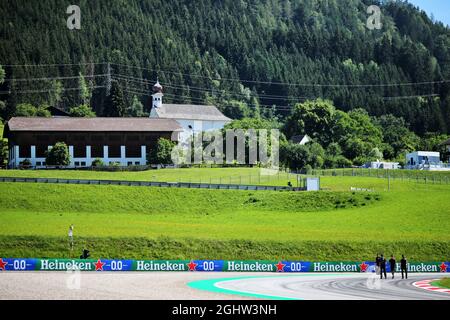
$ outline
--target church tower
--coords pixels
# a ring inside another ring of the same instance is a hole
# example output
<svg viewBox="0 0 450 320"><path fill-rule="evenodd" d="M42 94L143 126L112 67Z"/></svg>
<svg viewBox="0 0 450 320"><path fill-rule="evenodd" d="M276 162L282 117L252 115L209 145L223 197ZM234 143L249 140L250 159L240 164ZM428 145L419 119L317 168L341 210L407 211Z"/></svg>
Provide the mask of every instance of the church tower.
<svg viewBox="0 0 450 320"><path fill-rule="evenodd" d="M156 83L153 87L152 103L152 109L154 108L158 108L162 106L163 88L159 82L158 79Z"/></svg>

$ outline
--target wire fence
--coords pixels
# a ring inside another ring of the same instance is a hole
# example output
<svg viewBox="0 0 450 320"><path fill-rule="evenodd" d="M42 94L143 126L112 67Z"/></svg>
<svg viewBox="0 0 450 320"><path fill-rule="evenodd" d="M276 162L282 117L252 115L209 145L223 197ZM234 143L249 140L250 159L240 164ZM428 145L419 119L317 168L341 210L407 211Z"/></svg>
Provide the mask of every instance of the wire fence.
<svg viewBox="0 0 450 320"><path fill-rule="evenodd" d="M405 181L428 184L450 184L450 171L429 171L407 170L372 169L358 168L346 168L342 169L333 169L313 170L307 171L301 170L294 173L299 174L305 174L307 173L316 176L337 176L348 177L369 177L387 179L391 179L395 181Z"/></svg>
<svg viewBox="0 0 450 320"><path fill-rule="evenodd" d="M45 178L5 177L0 177L0 182L35 183L60 184L94 185L107 185L130 186L150 187L171 188L183 188L206 189L237 190L269 191L302 191L306 190L306 186L303 180L301 187L287 186L252 185L240 184L232 184L222 183L220 184L203 182L168 182L146 181L134 181L112 180L99 180L77 179Z"/></svg>

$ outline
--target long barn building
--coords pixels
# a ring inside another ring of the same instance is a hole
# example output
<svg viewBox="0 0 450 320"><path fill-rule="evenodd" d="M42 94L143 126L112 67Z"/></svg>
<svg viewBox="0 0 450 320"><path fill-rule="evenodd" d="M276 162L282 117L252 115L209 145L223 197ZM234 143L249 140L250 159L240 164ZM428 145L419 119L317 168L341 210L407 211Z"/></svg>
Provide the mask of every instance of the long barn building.
<svg viewBox="0 0 450 320"><path fill-rule="evenodd" d="M106 164L116 163L122 166L137 165L145 165L147 161L147 153L156 146L157 140L161 137L174 141L178 140L182 128L174 119L126 118L81 118L59 117L45 118L39 117L15 117L8 121L4 129L4 137L8 138L9 148L8 168L17 168L26 159L30 160L32 166L38 168L45 167L45 152L57 142L64 142L68 145L71 161L70 168L91 166L93 161L98 158Z"/></svg>

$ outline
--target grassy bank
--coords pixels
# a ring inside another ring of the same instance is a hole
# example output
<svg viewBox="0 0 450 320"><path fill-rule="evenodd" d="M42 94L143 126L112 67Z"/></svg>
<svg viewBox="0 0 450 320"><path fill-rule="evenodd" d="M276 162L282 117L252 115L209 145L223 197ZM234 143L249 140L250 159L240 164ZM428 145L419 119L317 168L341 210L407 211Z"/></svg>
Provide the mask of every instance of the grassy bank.
<svg viewBox="0 0 450 320"><path fill-rule="evenodd" d="M153 188L120 186L68 185L21 183L0 183L0 257L57 257L78 256L83 246L87 245L95 256L133 258L284 259L326 260L343 259L359 260L373 258L374 253L381 251L387 254L404 254L415 260L450 260L450 185L427 185L398 180L391 182L390 191L385 180L365 177L322 177L322 186L330 190L326 192L287 192ZM67 248L67 229L71 223L75 224L76 249L72 254ZM349 192L350 187L371 189L375 192Z"/></svg>
<svg viewBox="0 0 450 320"><path fill-rule="evenodd" d="M313 212L365 206L380 200L380 195L372 193L326 192L307 193L303 192L248 191L234 190L212 190L198 189L113 186L39 184L27 183L0 183L0 193L8 196L0 197L0 207L4 213L12 211L35 213L73 213L77 212L119 214L125 213L134 214L148 214L177 215L192 214L201 216L220 213L269 211L274 212Z"/></svg>
<svg viewBox="0 0 450 320"><path fill-rule="evenodd" d="M284 172L273 173L273 172L258 168L182 168L180 169L166 169L131 172L124 171L112 172L85 170L0 170L0 176L5 177L53 178L72 179L86 179L144 181L167 182L194 182L224 184L236 184L269 185L286 186L289 180L293 186L297 186L297 175ZM450 172L431 172L411 170L389 170L355 169L338 169L334 170L321 170L313 171L311 175L320 175L322 179L342 179L343 182L347 179L359 179L365 181L372 181L380 180L374 184L382 183L387 185L387 174L389 173L391 182L409 183L434 184L442 184L450 186Z"/></svg>
<svg viewBox="0 0 450 320"><path fill-rule="evenodd" d="M296 181L296 175L283 172L274 173L270 171L258 168L184 168L180 169L167 169L139 171L121 171L115 172L84 170L0 170L0 176L5 177L52 178L75 179L127 180L132 181L188 182L246 184L286 185L289 180L295 187ZM407 170L347 169L329 169L325 170L313 170L310 175L344 177L342 178L357 177L377 178L383 180L390 176L391 180L396 180L416 182L432 184L450 184L450 171L435 172L431 171Z"/></svg>
<svg viewBox="0 0 450 320"><path fill-rule="evenodd" d="M450 289L450 278L444 278L437 281L431 283L432 285L448 289Z"/></svg>
<svg viewBox="0 0 450 320"><path fill-rule="evenodd" d="M183 182L221 183L226 184L246 184L287 185L288 181L296 182L296 175L280 172L273 175L267 174L267 171L262 171L258 168L182 168L178 169L169 169L151 170L131 172L125 171L114 172L83 170L0 170L0 176L9 177L51 178L84 179L118 180L139 181Z"/></svg>
<svg viewBox="0 0 450 320"><path fill-rule="evenodd" d="M205 239L183 238L175 238L162 237L154 239L142 238L114 238L104 237L100 238L90 237L75 238L75 243L73 251L69 250L67 239L62 237L41 237L29 236L25 237L9 236L0 236L2 247L0 256L7 257L76 258L80 255L84 246L91 250L92 258L135 259L218 259L230 260L237 259L285 260L324 261L343 260L352 261L373 260L376 252L383 252L389 256L393 254L397 256L405 254L410 261L440 261L450 258L448 242L430 241L419 241L415 242L403 241L301 241L293 242L271 241L229 240L210 241Z"/></svg>

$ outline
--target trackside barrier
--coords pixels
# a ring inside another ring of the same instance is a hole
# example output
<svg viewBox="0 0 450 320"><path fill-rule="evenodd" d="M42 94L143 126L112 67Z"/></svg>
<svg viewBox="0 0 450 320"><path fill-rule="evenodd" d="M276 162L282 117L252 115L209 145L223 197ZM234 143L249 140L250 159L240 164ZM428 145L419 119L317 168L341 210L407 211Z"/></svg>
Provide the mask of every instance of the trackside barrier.
<svg viewBox="0 0 450 320"><path fill-rule="evenodd" d="M38 259L0 258L0 272L7 271L66 271L70 270L89 271L146 271L150 272L159 271L237 272L285 272L289 273L310 272L361 272L366 273L375 272L375 265L373 261L353 262L318 262L296 261L259 261L253 260L249 261L237 260L130 260L90 259L86 260L74 259ZM450 272L450 262L408 262L408 272ZM400 264L397 262L396 271L400 271ZM390 272L390 267L387 263L387 272Z"/></svg>
<svg viewBox="0 0 450 320"><path fill-rule="evenodd" d="M280 186L251 185L231 184L217 184L197 183L175 182L162 182L140 181L105 180L91 180L69 179L41 178L26 178L4 177L0 177L0 182L9 182L32 183L70 184L97 185L109 185L132 186L160 187L173 188L186 188L209 189L236 190L253 190L258 191L262 190L271 191L303 191L307 188L296 187Z"/></svg>

